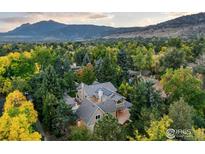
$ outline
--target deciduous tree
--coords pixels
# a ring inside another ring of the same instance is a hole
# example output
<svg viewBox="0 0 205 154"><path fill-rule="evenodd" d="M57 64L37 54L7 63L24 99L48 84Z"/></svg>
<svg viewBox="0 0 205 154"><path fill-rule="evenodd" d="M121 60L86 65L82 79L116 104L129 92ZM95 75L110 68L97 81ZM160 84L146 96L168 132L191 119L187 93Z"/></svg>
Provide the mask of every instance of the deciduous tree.
<svg viewBox="0 0 205 154"><path fill-rule="evenodd" d="M172 128L177 129L185 130L190 129L192 128L193 122L192 117L193 119L193 108L186 103L183 99L184 98L180 98L180 100L175 102L170 105L169 110L169 116L173 121L172 125L171 126Z"/></svg>
<svg viewBox="0 0 205 154"><path fill-rule="evenodd" d="M3 114L0 118L0 140L39 140L41 139L41 135L33 129L32 125L36 124L37 118L37 113L34 109L33 104L29 101L27 101L25 97L22 93L18 91L15 91L11 93L6 97L6 101L4 105L4 110Z"/></svg>
<svg viewBox="0 0 205 154"><path fill-rule="evenodd" d="M136 129L135 133L135 137L134 138L130 138L130 140L145 141L163 141L168 140L167 135L166 137L166 132L167 130L170 126L172 122L172 118L171 120L168 116L165 116L158 121L152 121L150 126L146 131L147 135L146 136L144 135L140 135L138 131Z"/></svg>
<svg viewBox="0 0 205 154"><path fill-rule="evenodd" d="M71 127L71 131L69 136L69 140L76 141L91 141L93 139L93 135L92 135L91 131L84 126L79 127L75 126L73 127Z"/></svg>
<svg viewBox="0 0 205 154"><path fill-rule="evenodd" d="M77 77L79 81L87 84L92 84L96 79L95 71L92 65L93 64L88 64L76 72Z"/></svg>
<svg viewBox="0 0 205 154"><path fill-rule="evenodd" d="M204 108L205 106L205 94L203 90L201 89L202 85L202 82L194 76L191 70L189 69L180 68L180 69L175 70L169 69L167 70L165 75L162 76L162 78L161 82L164 88L165 92L169 94L171 98L171 100L175 101L180 99L180 97L183 97L186 102L190 105L199 110Z"/></svg>

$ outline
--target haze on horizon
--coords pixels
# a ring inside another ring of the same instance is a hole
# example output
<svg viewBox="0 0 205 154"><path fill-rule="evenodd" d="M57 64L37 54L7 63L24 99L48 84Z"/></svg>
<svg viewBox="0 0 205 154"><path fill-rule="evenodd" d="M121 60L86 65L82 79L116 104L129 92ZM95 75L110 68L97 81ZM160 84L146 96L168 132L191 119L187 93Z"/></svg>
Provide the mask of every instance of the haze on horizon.
<svg viewBox="0 0 205 154"><path fill-rule="evenodd" d="M109 13L105 13L77 12L65 12L67 13L59 12L31 12L25 13L27 12L7 13L1 12L0 15L0 32L6 32L12 30L17 27L23 24L28 23L33 23L38 22L44 20L52 20L63 23L68 24L90 24L101 25L117 27L132 27L145 26L155 24L172 19L185 15L194 14L193 12L119 12Z"/></svg>

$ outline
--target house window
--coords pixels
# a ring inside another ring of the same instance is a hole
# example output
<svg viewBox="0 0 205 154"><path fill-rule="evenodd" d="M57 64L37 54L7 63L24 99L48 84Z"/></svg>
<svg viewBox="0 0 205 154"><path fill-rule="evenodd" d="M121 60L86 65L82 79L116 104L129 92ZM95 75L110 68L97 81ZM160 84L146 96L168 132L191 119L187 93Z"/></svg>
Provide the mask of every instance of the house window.
<svg viewBox="0 0 205 154"><path fill-rule="evenodd" d="M98 119L100 119L100 115L97 115L96 117L96 121Z"/></svg>

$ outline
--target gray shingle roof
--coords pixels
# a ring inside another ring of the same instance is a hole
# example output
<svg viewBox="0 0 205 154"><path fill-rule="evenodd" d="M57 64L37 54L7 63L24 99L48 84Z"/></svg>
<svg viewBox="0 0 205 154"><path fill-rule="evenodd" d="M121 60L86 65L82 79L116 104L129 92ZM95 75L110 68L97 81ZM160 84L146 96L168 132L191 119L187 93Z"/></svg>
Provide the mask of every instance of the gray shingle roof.
<svg viewBox="0 0 205 154"><path fill-rule="evenodd" d="M132 103L131 103L127 101L125 101L125 107L128 108L132 107Z"/></svg>
<svg viewBox="0 0 205 154"><path fill-rule="evenodd" d="M87 94L87 95L91 96L95 95L97 90L101 88L104 88L110 91L114 92L118 91L117 90L111 82L107 82L103 83L97 83L90 85L88 85L84 84L84 89ZM80 89L82 88L82 84L77 88Z"/></svg>
<svg viewBox="0 0 205 154"><path fill-rule="evenodd" d="M118 101L124 98L126 98L121 95L117 93L113 93L113 96L112 94L111 99L116 100L114 101Z"/></svg>
<svg viewBox="0 0 205 154"><path fill-rule="evenodd" d="M98 108L99 107L95 104L86 99L85 99L77 110L76 113L78 116L79 117L86 123L88 123L90 119L95 112Z"/></svg>
<svg viewBox="0 0 205 154"><path fill-rule="evenodd" d="M102 87L98 88L95 92L97 95L100 90L104 92L102 93L107 96L109 96L114 92L112 92L106 88L103 87L101 88Z"/></svg>
<svg viewBox="0 0 205 154"><path fill-rule="evenodd" d="M116 106L116 102L120 101L118 100L122 100L124 101L124 105L122 105L121 109L128 108L129 108L133 105L129 102L125 101L125 97L117 93L117 90L110 81L105 83L95 83L91 85L88 85L84 84L84 90L86 94L87 95L91 97L95 95L98 99L98 91L101 90L103 91L103 98L105 97L105 100L101 103L99 104L95 102L92 102L92 100L86 100L88 99L83 100L83 101L80 106L77 110L76 112L79 118L80 118L87 124L88 124L94 113L99 109L105 112L106 113L110 113L115 112L118 108L119 110L119 106ZM78 90L82 88L82 83L78 88Z"/></svg>
<svg viewBox="0 0 205 154"><path fill-rule="evenodd" d="M110 100L107 100L99 104L97 104L103 111L107 113L111 113L117 111L116 104L114 100L108 99ZM120 109L130 108L132 105L130 102L126 101L124 101L124 105Z"/></svg>
<svg viewBox="0 0 205 154"><path fill-rule="evenodd" d="M73 98L66 94L65 93L63 98L66 104L71 106L71 107L75 106L76 103L74 99Z"/></svg>
<svg viewBox="0 0 205 154"><path fill-rule="evenodd" d="M114 92L118 91L117 90L111 82L107 82L99 84L98 85L110 90ZM97 84L96 83L96 85L97 85Z"/></svg>
<svg viewBox="0 0 205 154"><path fill-rule="evenodd" d="M107 113L111 113L116 111L116 102L115 104L114 100L108 99L110 100L107 100L97 105L103 110L103 111Z"/></svg>

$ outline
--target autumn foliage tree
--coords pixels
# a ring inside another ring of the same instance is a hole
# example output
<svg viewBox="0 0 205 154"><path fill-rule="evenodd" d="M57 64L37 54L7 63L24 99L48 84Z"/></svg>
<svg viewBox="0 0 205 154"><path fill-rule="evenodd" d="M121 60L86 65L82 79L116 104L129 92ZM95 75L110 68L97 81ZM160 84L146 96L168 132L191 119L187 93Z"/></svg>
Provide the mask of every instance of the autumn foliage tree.
<svg viewBox="0 0 205 154"><path fill-rule="evenodd" d="M87 84L92 84L96 79L96 77L93 66L92 64L88 63L87 65L77 71L76 74L79 81Z"/></svg>
<svg viewBox="0 0 205 154"><path fill-rule="evenodd" d="M137 129L135 132L135 137L133 138L128 138L133 141L133 140L144 141L163 141L168 140L167 135L166 137L166 132L168 128L169 128L173 121L169 117L165 115L165 116L162 117L159 121L157 120L152 121L150 126L146 131L147 135L146 136L144 135L140 135Z"/></svg>
<svg viewBox="0 0 205 154"><path fill-rule="evenodd" d="M28 101L25 97L20 91L16 90L8 95L6 98L6 102L5 102L3 115L0 118L0 140L16 140L20 141L31 140L40 140L41 136L38 132L34 130L32 126L36 123L37 119L37 113L34 109L32 102Z"/></svg>

